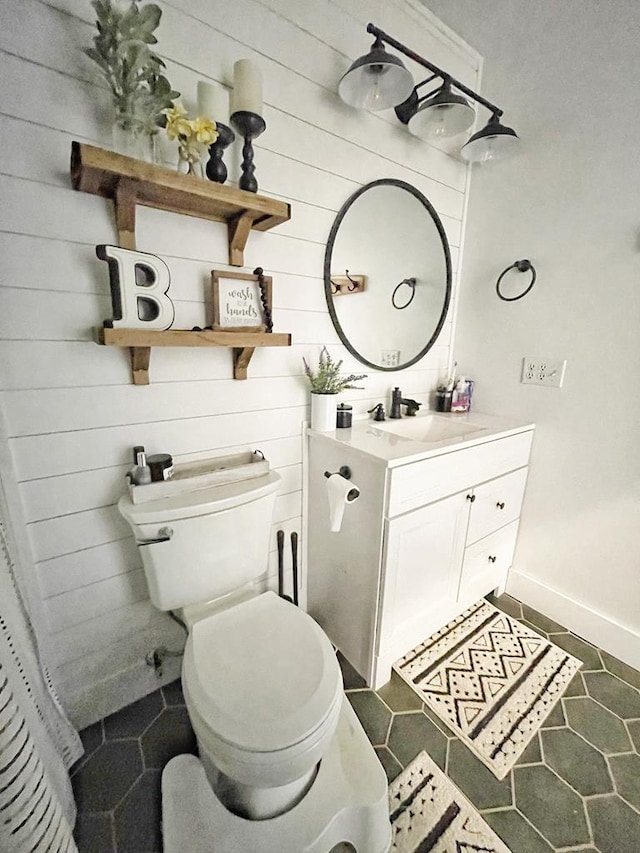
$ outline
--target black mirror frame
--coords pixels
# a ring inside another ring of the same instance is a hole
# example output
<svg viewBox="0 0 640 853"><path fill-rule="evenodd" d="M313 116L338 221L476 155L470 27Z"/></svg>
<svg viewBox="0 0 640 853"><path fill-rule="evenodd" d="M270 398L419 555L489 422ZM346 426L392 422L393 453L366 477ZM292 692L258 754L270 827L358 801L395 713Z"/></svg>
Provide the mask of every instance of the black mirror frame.
<svg viewBox="0 0 640 853"><path fill-rule="evenodd" d="M383 178L364 185L351 195L339 211L333 224L328 238L324 260L324 284L327 307L334 327L344 346L357 360L375 370L393 372L405 369L422 359L435 343L445 322L451 300L452 278L452 268L448 241L439 216L424 194L410 184L399 179ZM346 214L355 201L368 190L382 185L398 187L405 190L415 197L425 208L432 218L441 238L446 267L446 290L443 309L436 327L431 337L423 349L412 359L398 366L386 367L372 363L357 352L348 339L341 326L336 313L331 290L331 257L338 230Z"/></svg>

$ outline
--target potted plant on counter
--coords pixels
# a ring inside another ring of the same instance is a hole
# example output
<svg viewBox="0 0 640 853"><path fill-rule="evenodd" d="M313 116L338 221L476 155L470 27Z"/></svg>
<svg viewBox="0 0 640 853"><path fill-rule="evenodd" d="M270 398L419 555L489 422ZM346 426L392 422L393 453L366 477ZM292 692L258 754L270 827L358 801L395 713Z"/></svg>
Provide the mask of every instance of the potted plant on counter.
<svg viewBox="0 0 640 853"><path fill-rule="evenodd" d="M340 374L342 360L335 362L324 345L319 356L317 370L312 370L307 360L303 358L304 368L305 373L309 380L311 393L311 428L320 431L328 431L336 429L336 395L345 390L356 389L362 387L352 384L367 377L366 374L357 375L351 374L344 376Z"/></svg>

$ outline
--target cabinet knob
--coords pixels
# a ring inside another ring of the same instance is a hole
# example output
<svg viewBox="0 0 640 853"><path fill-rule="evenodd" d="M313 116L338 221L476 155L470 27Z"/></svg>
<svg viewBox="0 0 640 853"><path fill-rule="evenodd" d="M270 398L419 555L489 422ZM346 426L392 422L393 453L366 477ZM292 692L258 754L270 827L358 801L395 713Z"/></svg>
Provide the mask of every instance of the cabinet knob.
<svg viewBox="0 0 640 853"><path fill-rule="evenodd" d="M466 497L467 500L472 503L476 500L476 495L474 494L467 494Z"/></svg>
<svg viewBox="0 0 640 853"><path fill-rule="evenodd" d="M491 563L495 563L497 558L494 556L490 555L487 560Z"/></svg>
<svg viewBox="0 0 640 853"><path fill-rule="evenodd" d="M503 510L505 507L505 503L500 501L496 503L496 507L500 510Z"/></svg>

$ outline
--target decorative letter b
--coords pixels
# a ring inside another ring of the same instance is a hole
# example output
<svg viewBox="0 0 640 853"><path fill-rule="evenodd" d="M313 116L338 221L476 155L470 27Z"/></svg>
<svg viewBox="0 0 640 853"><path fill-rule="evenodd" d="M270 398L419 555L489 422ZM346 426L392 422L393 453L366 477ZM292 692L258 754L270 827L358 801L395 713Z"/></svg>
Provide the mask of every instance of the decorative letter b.
<svg viewBox="0 0 640 853"><path fill-rule="evenodd" d="M170 286L170 275L169 268L163 260L152 254L133 251L110 245L97 245L96 250L97 257L108 262L113 311L114 317L112 321L105 321L105 326L116 328L139 328L161 330L169 329L174 321L175 313L173 303L167 294Z"/></svg>

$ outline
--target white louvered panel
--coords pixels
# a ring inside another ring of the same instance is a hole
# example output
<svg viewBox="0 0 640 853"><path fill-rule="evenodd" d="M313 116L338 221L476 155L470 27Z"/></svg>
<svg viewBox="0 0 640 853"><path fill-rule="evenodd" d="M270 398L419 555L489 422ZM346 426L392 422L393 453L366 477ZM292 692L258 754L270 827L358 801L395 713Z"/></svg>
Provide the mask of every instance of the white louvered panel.
<svg viewBox="0 0 640 853"><path fill-rule="evenodd" d="M5 853L70 853L77 850L70 829L50 784L46 771L38 755L26 721L16 702L4 670L0 663L0 850Z"/></svg>

